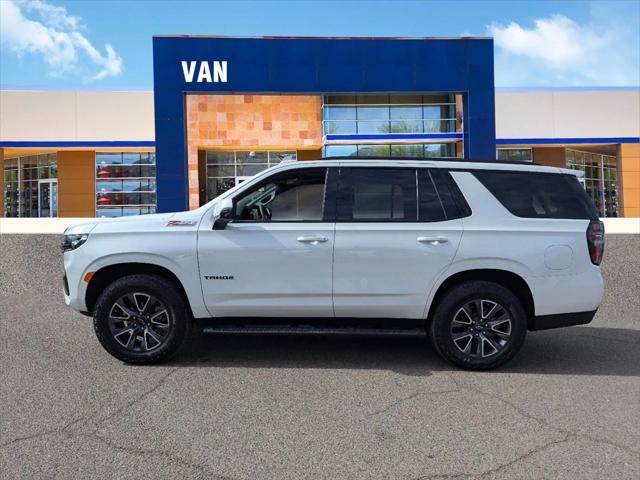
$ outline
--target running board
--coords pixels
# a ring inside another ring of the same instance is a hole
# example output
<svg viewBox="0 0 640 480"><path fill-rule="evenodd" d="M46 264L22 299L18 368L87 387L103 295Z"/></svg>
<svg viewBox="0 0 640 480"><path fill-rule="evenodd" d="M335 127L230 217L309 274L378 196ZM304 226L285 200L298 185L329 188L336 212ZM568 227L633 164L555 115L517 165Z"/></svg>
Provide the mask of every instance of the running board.
<svg viewBox="0 0 640 480"><path fill-rule="evenodd" d="M307 335L380 335L425 336L425 330L418 328L400 328L396 329L384 328L347 328L319 327L303 326L251 325L218 325L214 326L207 326L202 329L202 333L211 334L267 334L271 335L284 334Z"/></svg>

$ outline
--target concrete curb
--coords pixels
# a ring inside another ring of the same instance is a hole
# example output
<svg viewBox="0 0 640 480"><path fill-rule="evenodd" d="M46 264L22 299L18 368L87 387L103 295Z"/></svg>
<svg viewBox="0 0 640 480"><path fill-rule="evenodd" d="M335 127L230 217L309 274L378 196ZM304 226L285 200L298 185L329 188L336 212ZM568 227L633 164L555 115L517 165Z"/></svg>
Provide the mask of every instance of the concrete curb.
<svg viewBox="0 0 640 480"><path fill-rule="evenodd" d="M74 224L88 222L98 222L108 220L104 218L0 218L0 234L62 234L67 227ZM640 234L640 218L602 218L605 225L605 232L608 234Z"/></svg>

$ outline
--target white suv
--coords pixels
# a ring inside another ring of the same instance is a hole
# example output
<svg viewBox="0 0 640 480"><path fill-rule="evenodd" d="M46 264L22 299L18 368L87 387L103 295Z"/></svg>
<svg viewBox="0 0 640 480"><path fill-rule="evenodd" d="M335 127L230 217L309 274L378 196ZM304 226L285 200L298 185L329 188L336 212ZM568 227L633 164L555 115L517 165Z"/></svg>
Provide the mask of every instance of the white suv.
<svg viewBox="0 0 640 480"><path fill-rule="evenodd" d="M605 230L574 171L521 163L412 160L400 159L368 160L343 158L306 162L285 162L261 173L194 211L133 217L74 225L64 233L65 302L72 308L93 316L97 337L108 352L127 363L151 363L166 359L178 350L194 325L211 330L269 331L296 328L302 331L341 331L368 328L399 331L426 330L438 354L455 365L471 369L490 369L510 360L522 346L527 331L590 323L602 300L603 282L599 266L603 252Z"/></svg>

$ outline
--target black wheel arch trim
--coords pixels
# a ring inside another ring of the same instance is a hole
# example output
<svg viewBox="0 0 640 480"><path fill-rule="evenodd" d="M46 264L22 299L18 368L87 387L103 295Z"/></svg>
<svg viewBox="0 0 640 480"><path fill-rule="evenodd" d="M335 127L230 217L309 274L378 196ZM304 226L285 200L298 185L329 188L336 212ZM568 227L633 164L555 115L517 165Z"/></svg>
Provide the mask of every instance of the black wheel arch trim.
<svg viewBox="0 0 640 480"><path fill-rule="evenodd" d="M190 301L185 289L181 281L175 274L165 267L155 264L143 262L125 262L123 263L117 263L105 266L96 271L88 285L85 295L85 303L88 315L92 315L95 304L100 294L108 285L121 278L131 275L146 274L157 275L163 277L175 285L179 293L182 297L191 316L193 318Z"/></svg>

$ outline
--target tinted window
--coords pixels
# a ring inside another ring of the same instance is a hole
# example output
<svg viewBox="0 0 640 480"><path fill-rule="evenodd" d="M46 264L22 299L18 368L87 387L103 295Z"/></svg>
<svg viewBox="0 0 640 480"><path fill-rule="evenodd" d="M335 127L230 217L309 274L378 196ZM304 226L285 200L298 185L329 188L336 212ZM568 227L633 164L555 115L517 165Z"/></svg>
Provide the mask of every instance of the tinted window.
<svg viewBox="0 0 640 480"><path fill-rule="evenodd" d="M432 222L445 220L446 218L445 212L439 195L435 187L429 170L425 169L418 169L419 189L419 205L418 209L420 221L427 222Z"/></svg>
<svg viewBox="0 0 640 480"><path fill-rule="evenodd" d="M275 221L321 221L323 217L323 206L326 169L321 168L317 169L305 169L282 173L270 179L238 200L235 207L235 216L237 220L262 222Z"/></svg>
<svg viewBox="0 0 640 480"><path fill-rule="evenodd" d="M376 168L342 168L340 172L340 187L338 193L338 219L342 221L361 221L374 222L397 221L417 221L416 173L414 169Z"/></svg>
<svg viewBox="0 0 640 480"><path fill-rule="evenodd" d="M499 172L477 171L473 173L487 189L513 214L520 217L537 218L593 219L598 217L591 201L575 176L571 175L537 173L525 172Z"/></svg>
<svg viewBox="0 0 640 480"><path fill-rule="evenodd" d="M430 173L435 184L446 215L446 219L452 219L465 217L471 215L471 210L460 190L448 171L439 169L431 169Z"/></svg>

